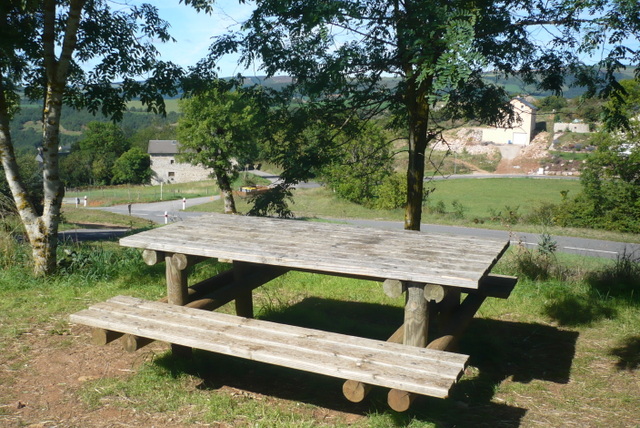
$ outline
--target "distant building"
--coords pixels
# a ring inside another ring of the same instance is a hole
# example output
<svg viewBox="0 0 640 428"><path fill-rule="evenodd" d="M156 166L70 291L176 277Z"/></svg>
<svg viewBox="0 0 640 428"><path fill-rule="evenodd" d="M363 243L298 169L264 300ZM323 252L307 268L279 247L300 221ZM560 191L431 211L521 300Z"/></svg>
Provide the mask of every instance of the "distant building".
<svg viewBox="0 0 640 428"><path fill-rule="evenodd" d="M148 149L148 153L151 159L151 167L153 174L151 180L151 184L170 183L180 183L198 181L209 179L213 171L202 167L180 162L176 160L176 156L179 152L179 142L176 140L149 140Z"/></svg>
<svg viewBox="0 0 640 428"><path fill-rule="evenodd" d="M564 123L558 122L554 123L554 133L561 132L589 133L591 132L590 127L588 123L578 122L575 121L570 123Z"/></svg>
<svg viewBox="0 0 640 428"><path fill-rule="evenodd" d="M502 127L482 128L482 142L492 142L496 144L505 144L528 145L533 138L536 124L536 114L537 108L528 101L523 98L515 98L510 101L512 105L515 113L516 119L509 127Z"/></svg>

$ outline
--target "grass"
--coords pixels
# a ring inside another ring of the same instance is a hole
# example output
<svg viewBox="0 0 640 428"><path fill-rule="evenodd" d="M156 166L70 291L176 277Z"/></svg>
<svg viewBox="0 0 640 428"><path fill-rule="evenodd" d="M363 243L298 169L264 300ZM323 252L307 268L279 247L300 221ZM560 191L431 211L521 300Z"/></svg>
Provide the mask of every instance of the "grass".
<svg viewBox="0 0 640 428"><path fill-rule="evenodd" d="M423 212L423 223L442 224L516 231L532 233L540 233L540 226L523 223L523 219L534 214L543 203L559 203L562 198L561 191L567 190L569 197L578 193L580 189L580 182L576 180L486 178L488 179L471 179L437 180L428 184L435 187ZM298 189L294 191L294 202L291 207L297 217L324 219L347 219L351 218L394 221L404 221L404 209L399 209L386 211L369 209L335 197L332 193L323 188ZM550 227L547 231L553 235L573 236L586 238L639 243L640 239L638 235L590 229ZM187 207L187 211L223 212L222 201L215 201L202 205ZM251 208L244 199L236 198L237 209L245 214ZM441 212L436 210L438 205L444 208Z"/></svg>
<svg viewBox="0 0 640 428"><path fill-rule="evenodd" d="M82 189L67 190L65 197L70 198L78 198L82 200L86 195L89 206L95 207L119 205L124 204L154 202L165 200L176 200L185 197L190 198L212 196L220 193L215 180L206 180L197 182L165 184L161 186L157 185L137 185L105 186ZM245 179L243 173L233 184L234 188L239 187L248 179L258 184L268 184L269 181L249 173Z"/></svg>
<svg viewBox="0 0 640 428"><path fill-rule="evenodd" d="M568 190L570 195L576 195L580 190L580 183L576 180L535 179L531 178L484 178L482 179L463 179L434 181L427 185L435 189L430 196L430 204L435 205L441 202L450 207L453 201L459 201L466 209L465 216L469 218L482 218L490 216L492 210L501 210L505 207L517 208L520 213L524 215L531 213L536 206L543 203L558 203L562 200L561 191Z"/></svg>
<svg viewBox="0 0 640 428"><path fill-rule="evenodd" d="M175 98L176 99L164 99L165 107L167 112L175 112L180 113L180 108L179 110L178 103L179 99ZM127 102L127 108L131 108L134 107L138 109L146 109L146 106L143 105L141 101L135 100Z"/></svg>
<svg viewBox="0 0 640 428"><path fill-rule="evenodd" d="M103 211L83 209L84 208L76 208L72 206L63 206L63 213L62 220L60 224L60 231L78 228L92 229L93 228L118 227L127 227L131 229L140 229L150 227L153 223L148 220L133 216L124 216L119 214Z"/></svg>
<svg viewBox="0 0 640 428"><path fill-rule="evenodd" d="M631 260L619 262L565 255L551 256L547 265L541 263L540 256L514 248L494 267L495 272L520 276L519 283L509 300L489 299L484 303L460 345L460 352L472 355L469 368L448 400L419 397L408 412L399 415L386 407L386 392L376 388L363 403L354 404L342 399L339 380L202 352L189 363L172 357L170 353L161 353L141 364L132 375L108 376L86 382L67 396L83 413L109 408L173 419L168 424L189 425L296 427L300 426L411 427L475 426L565 426L567 421L580 426L632 426L637 423L640 405L640 384L638 380L640 333L639 265ZM136 250L121 248L110 242L68 246L63 248L76 255L63 261L64 273L42 280L31 278L27 264L0 264L0 365L11 368L0 373L0 381L7 386L25 370L35 344L30 333L38 330L47 332L48 342L71 349L89 340L85 333L76 338L66 320L68 314L119 293L157 300L163 293L164 266L145 266ZM377 283L296 272L291 272L254 291L254 301L258 318L382 339L388 336L402 320L402 299L387 298ZM214 274L227 266L211 262L195 266L194 281ZM531 264L549 272L545 280L529 273L535 271ZM0 396L0 405L10 404L14 396ZM25 252L22 245L13 243L12 253ZM233 313L231 304L221 310Z"/></svg>

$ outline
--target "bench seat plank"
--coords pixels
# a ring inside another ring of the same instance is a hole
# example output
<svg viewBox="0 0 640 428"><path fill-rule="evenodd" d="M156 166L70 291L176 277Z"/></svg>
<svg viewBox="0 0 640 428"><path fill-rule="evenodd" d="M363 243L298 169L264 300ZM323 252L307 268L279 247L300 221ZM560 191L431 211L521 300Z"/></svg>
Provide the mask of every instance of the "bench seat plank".
<svg viewBox="0 0 640 428"><path fill-rule="evenodd" d="M468 356L459 354L414 347L271 322L200 310L123 296L118 296L72 315L72 322L209 351L316 373L442 398L446 397L450 389L463 372Z"/></svg>

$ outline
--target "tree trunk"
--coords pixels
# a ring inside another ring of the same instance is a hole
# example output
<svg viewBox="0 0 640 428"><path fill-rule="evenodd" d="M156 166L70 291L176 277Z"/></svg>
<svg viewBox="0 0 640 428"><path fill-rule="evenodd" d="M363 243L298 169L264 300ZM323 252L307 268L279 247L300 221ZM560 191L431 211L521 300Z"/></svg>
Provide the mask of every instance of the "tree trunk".
<svg viewBox="0 0 640 428"><path fill-rule="evenodd" d="M219 187L220 187L224 204L224 214L237 214L237 212L231 186L231 182L227 173L223 169L219 168L214 168L214 170Z"/></svg>
<svg viewBox="0 0 640 428"><path fill-rule="evenodd" d="M429 143L434 137L428 133L429 113L429 107L425 92L425 87L430 87L431 82L427 80L418 85L414 78L408 80L407 99L407 107L409 126L409 157L407 171L407 203L405 209L405 218L404 229L420 231L421 222L425 164L426 159L425 152Z"/></svg>
<svg viewBox="0 0 640 428"><path fill-rule="evenodd" d="M417 75L420 71L414 60L414 50L410 47L414 42L412 32L407 23L413 15L412 8L419 6L410 2L402 3L396 0L395 5L395 12L398 17L396 31L398 39L398 48L406 85L404 103L407 109L409 157L407 169L407 202L405 208L405 216L404 229L419 231L421 226L422 204L424 184L425 156L426 148L434 136L428 133L429 125L429 106L427 94L431 92L433 84L433 75L420 80Z"/></svg>
<svg viewBox="0 0 640 428"><path fill-rule="evenodd" d="M74 0L70 2L64 37L60 48L60 57L56 59L56 40L55 33L56 1L46 0L43 6L43 31L42 35L43 63L46 81L46 89L43 113L43 185L44 195L43 214L39 215L20 176L11 139L9 124L9 104L5 97L5 89L2 84L3 76L0 76L0 156L7 180L31 246L34 265L34 274L38 276L49 274L55 271L58 239L58 226L64 190L59 174L59 165L58 154L60 121L63 95L67 79L70 62L75 49L81 13L86 0Z"/></svg>

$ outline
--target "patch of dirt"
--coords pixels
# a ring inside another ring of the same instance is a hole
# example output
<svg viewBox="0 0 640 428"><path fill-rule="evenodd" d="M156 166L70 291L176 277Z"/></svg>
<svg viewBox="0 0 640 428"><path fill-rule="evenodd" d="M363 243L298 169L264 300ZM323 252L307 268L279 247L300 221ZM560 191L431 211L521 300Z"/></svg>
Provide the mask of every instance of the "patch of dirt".
<svg viewBox="0 0 640 428"><path fill-rule="evenodd" d="M99 346L90 344L90 333L88 328L75 326L64 335L53 335L44 329L23 334L15 343L14 347L0 357L0 369L2 373L0 385L0 427L15 427L49 428L58 427L181 427L179 416L170 413L156 414L139 413L134 410L105 404L93 409L78 398L78 392L86 382L106 377L127 378L144 362L166 349L166 345L154 343L135 353L128 353L115 344Z"/></svg>
<svg viewBox="0 0 640 428"><path fill-rule="evenodd" d="M546 132L541 132L533 139L530 145L521 147L517 155L513 158L503 157L496 170L496 174L533 174L538 172L542 160L548 157L548 144L549 134Z"/></svg>
<svg viewBox="0 0 640 428"><path fill-rule="evenodd" d="M51 329L45 326L30 331L11 339L8 346L0 356L0 427L59 428L94 428L134 427L177 428L199 426L210 426L220 428L231 427L236 425L221 422L209 424L193 420L193 415L189 411L163 412L149 412L136 410L135 405L127 406L121 405L128 397L120 397L112 403L106 399L93 408L79 397L87 383L104 378L123 379L133 375L141 366L170 349L168 344L155 342L133 353L125 352L119 341L104 346L92 345L89 327L73 325L61 334L52 334ZM315 419L322 425L330 425L333 420L348 424L358 423L364 416L358 412L353 413L319 405L312 410ZM215 391L234 397L272 401L274 406L282 405L282 400L267 393L254 392L252 385L233 386L222 383ZM344 402L346 406L358 409L358 404ZM244 420L239 424L245 426L250 425ZM283 384L276 387L282 393ZM291 390L291 397L296 395L295 390ZM265 385L265 391L274 386ZM293 382L291 388L297 388Z"/></svg>

